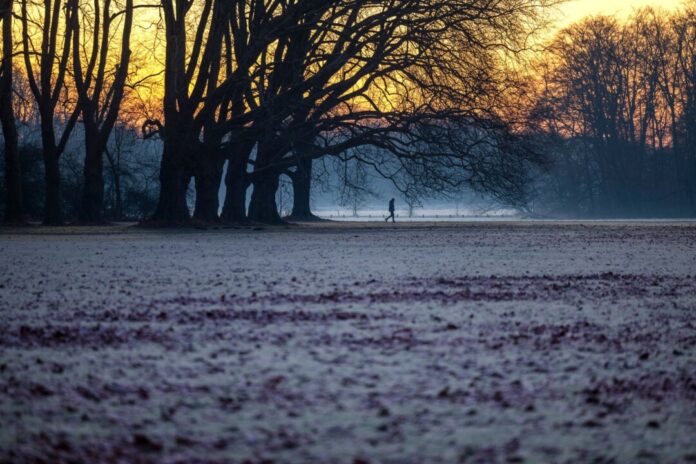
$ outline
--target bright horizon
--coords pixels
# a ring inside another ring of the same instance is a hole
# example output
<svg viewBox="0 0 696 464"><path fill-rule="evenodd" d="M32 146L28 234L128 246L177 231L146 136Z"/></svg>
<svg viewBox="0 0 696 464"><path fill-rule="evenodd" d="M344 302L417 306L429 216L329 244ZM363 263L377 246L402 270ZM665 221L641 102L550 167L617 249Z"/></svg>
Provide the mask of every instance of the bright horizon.
<svg viewBox="0 0 696 464"><path fill-rule="evenodd" d="M572 0L557 7L559 11L556 24L552 24L552 29L560 28L582 19L587 16L596 15L615 15L620 18L625 18L631 14L634 10L649 6L656 8L662 8L668 10L673 10L681 6L685 3L681 0L662 0L658 2L647 0Z"/></svg>

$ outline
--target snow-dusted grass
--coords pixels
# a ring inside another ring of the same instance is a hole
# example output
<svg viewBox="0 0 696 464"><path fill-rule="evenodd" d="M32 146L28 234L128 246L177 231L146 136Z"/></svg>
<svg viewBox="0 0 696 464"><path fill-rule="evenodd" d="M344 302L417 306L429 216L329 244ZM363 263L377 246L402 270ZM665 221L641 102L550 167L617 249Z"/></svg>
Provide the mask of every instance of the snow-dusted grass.
<svg viewBox="0 0 696 464"><path fill-rule="evenodd" d="M92 230L72 229L19 235L8 229L0 238L0 461L169 462L381 462L695 462L696 453L696 226L692 223L606 223L499 222L459 224L323 224L278 228L169 232L124 228Z"/></svg>

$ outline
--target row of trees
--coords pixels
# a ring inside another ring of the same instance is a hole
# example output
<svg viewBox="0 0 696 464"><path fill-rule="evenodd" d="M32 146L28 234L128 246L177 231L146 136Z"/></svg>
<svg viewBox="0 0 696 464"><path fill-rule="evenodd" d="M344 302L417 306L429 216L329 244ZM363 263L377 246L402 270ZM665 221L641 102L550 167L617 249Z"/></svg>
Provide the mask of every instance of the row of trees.
<svg viewBox="0 0 696 464"><path fill-rule="evenodd" d="M143 3L132 0L1 0L3 45L0 91L6 167L7 220L23 220L21 181L13 79L17 73L27 80L39 119L45 178L44 224L62 223L60 160L71 137L78 131L84 140L83 186L78 217L81 222L98 223L104 220L104 161L114 137L113 130L142 80L142 65L135 70L131 43L135 31L156 30L149 74L163 77L160 107L140 124L143 138L161 139L162 153L159 174L159 199L151 220L162 225L184 224L191 220L187 197L192 180L195 187L193 218L201 222L240 221L280 222L275 197L281 175L290 177L293 187L293 217L311 219L309 204L314 160L330 156L344 163L358 163L389 179L409 198L455 191L465 186L490 193L508 203L519 204L526 200L527 173L541 156L505 115L520 84L513 79L505 61L521 51L529 34L539 25L547 0L166 0ZM217 199L222 182L227 193L222 206Z"/></svg>
<svg viewBox="0 0 696 464"><path fill-rule="evenodd" d="M536 88L536 97L531 107L532 125L548 139L556 166L540 181L541 194L537 199L537 208L546 212L596 216L646 216L655 215L696 216L696 4L692 3L673 13L650 9L639 10L622 23L611 17L591 17L560 32L540 59L540 81Z"/></svg>
<svg viewBox="0 0 696 464"><path fill-rule="evenodd" d="M560 32L536 61L533 76L520 80L508 62L522 52L529 33L540 25L545 0L401 0L187 1L81 0L23 1L0 0L3 40L0 73L0 117L4 139L5 217L20 223L38 191L44 192L43 213L46 225L63 222L67 147L82 149L79 195L68 193L80 222L101 223L106 212L123 214L121 154L125 133L132 139L136 126L142 139L161 145L158 199L150 220L159 225L182 224L191 220L190 203L194 197L193 219L204 222L280 221L276 195L282 175L292 184L292 218L311 220L310 193L318 159L329 158L343 181L341 197L360 187L368 170L390 180L414 205L425 196L451 193L465 187L485 192L506 203L544 213L600 216L617 215L695 215L696 203L696 6L687 4L674 14L644 8L624 22L608 17L588 18ZM43 184L27 183L23 153L41 153ZM130 49L145 29L149 31L148 63ZM543 150L555 163L541 172L534 193L529 188L531 167L545 167ZM139 91L147 84L152 92L145 100L155 110L144 112ZM25 137L17 124L34 124L38 137ZM226 192L222 205L218 200L221 184ZM71 189L79 177L68 172Z"/></svg>
<svg viewBox="0 0 696 464"><path fill-rule="evenodd" d="M62 220L60 159L79 120L82 124L85 151L83 196L78 218L87 222L101 220L104 187L103 176L103 162L105 149L118 116L128 74L130 48L129 44L133 20L133 2L128 0L122 5L109 1L89 3L76 0L39 2L2 0L3 51L0 96L2 100L2 121L5 144L7 198L6 219L13 222L22 222L24 212L17 129L13 98L15 65L14 58L21 58L20 70L30 89L33 106L38 114L45 179L44 224L61 224ZM120 48L113 45L114 22L118 22L121 39ZM12 27L15 16L19 19L20 28ZM14 32L19 31L20 42L15 41ZM114 62L113 54L120 55Z"/></svg>

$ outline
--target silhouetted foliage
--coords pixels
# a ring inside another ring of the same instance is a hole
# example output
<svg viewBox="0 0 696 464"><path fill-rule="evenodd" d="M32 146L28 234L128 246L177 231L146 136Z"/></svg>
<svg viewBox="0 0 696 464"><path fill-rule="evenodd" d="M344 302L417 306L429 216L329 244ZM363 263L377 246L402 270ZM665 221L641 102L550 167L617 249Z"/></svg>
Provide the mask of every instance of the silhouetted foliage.
<svg viewBox="0 0 696 464"><path fill-rule="evenodd" d="M543 80L532 118L539 126L553 154L555 168L541 178L535 210L542 213L593 216L695 216L696 211L696 83L696 12L692 7L671 15L649 9L638 11L625 24L608 17L594 17L569 27L558 35L542 59Z"/></svg>
<svg viewBox="0 0 696 464"><path fill-rule="evenodd" d="M165 0L143 4L127 0L55 0L47 2L2 1L4 41L19 50L13 56L4 45L2 75L3 117L6 161L4 187L10 199L19 198L24 184L24 207L15 199L5 210L9 219L42 212L45 224L60 224L65 215L87 222L148 216L157 225L246 221L281 223L277 199L291 196L278 191L282 179L293 192L292 219L311 219L311 184L329 164L345 172L339 196L356 208L370 175L388 179L411 206L426 198L473 190L507 205L541 214L602 215L696 215L696 30L693 5L670 14L643 9L624 23L608 17L589 18L561 31L537 61L539 67L529 78L520 76L521 62L510 65L525 49L529 36L543 24L545 10L552 0L503 0L498 2L450 0L414 1L322 0L271 2L244 0ZM130 34L143 20L135 14L140 7L158 13L146 26L157 32L151 54L163 59L161 107L134 113L136 90L146 80L134 80ZM44 160L42 170L33 164L37 145ZM153 168L151 150L160 146L159 167ZM35 192L44 192L43 205L37 208ZM41 186L33 184L37 171L45 175ZM226 193L222 206L218 200L223 181ZM13 164L14 152L28 159ZM150 216L154 190L160 193ZM19 129L13 146L12 125Z"/></svg>

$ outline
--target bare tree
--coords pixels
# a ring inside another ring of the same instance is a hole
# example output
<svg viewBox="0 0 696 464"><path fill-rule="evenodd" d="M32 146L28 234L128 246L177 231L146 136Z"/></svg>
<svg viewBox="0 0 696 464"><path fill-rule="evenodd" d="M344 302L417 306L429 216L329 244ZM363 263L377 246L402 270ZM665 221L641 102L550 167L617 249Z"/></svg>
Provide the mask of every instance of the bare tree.
<svg viewBox="0 0 696 464"><path fill-rule="evenodd" d="M556 178L546 182L556 186L555 198L567 198L581 208L579 212L591 215L621 215L683 214L685 203L693 213L696 206L693 196L693 175L696 164L686 141L696 122L689 122L689 94L693 95L694 41L696 37L693 12L688 9L672 14L647 8L637 11L624 23L610 17L596 17L584 20L560 32L543 58L543 80L534 113L551 140L556 140L557 161Z"/></svg>
<svg viewBox="0 0 696 464"><path fill-rule="evenodd" d="M438 143L424 131L415 131L416 126L431 127L465 121L474 124L487 119L493 121L499 119L494 113L484 114L480 109L490 105L498 91L496 56L505 46L512 48L527 29L522 23L531 18L543 4L534 2L505 2L483 5L444 0L428 2L395 2L376 10L364 2L344 2L329 8L315 21L309 21L307 26L312 32L304 39L290 36L273 51L285 46L285 52L271 55L256 88L272 119L261 124L270 139L260 140L251 177L254 187L249 213L250 219L273 223L279 220L273 200L278 176L305 159L338 154L357 146L372 145L382 149L374 152L402 159L401 172L415 159L449 157L450 170L435 169L440 162L420 163L420 169L431 168L430 174L452 178L437 185L455 188L463 184L455 173L456 160L462 161L469 153L435 149ZM368 160L378 172L397 180L379 167L385 160ZM313 139L334 140L335 144L315 143ZM297 149L298 139L313 147ZM293 47L303 51L294 55Z"/></svg>
<svg viewBox="0 0 696 464"><path fill-rule="evenodd" d="M301 153L297 155L298 161L295 170L291 172L290 177L292 182L293 192L293 205L291 214L288 220L303 221L315 221L320 219L312 213L311 206L311 194L313 178L313 159Z"/></svg>
<svg viewBox="0 0 696 464"><path fill-rule="evenodd" d="M106 145L104 152L108 163L109 171L111 175L111 182L113 195L111 215L115 220L121 220L123 217L123 160L126 155L132 155L133 148L136 142L136 135L134 130L126 124L122 122L117 122L112 131L111 143Z"/></svg>
<svg viewBox="0 0 696 464"><path fill-rule="evenodd" d="M6 193L5 222L16 223L22 222L24 213L23 206L22 181L19 156L18 135L15 118L13 99L13 49L14 45L13 34L13 0L1 0L0 5L0 20L2 27L2 61L0 65L0 120L2 127L4 142Z"/></svg>
<svg viewBox="0 0 696 464"><path fill-rule="evenodd" d="M673 20L673 26L676 36L676 58L680 84L681 115L678 123L678 127L674 132L679 171L679 179L688 196L692 211L696 213L696 187L694 181L696 177L696 4L693 2L685 7Z"/></svg>
<svg viewBox="0 0 696 464"><path fill-rule="evenodd" d="M72 34L72 59L75 85L79 98L85 137L84 182L79 218L82 222L99 223L103 221L103 205L104 189L103 168L104 152L113 128L117 120L128 74L130 59L130 39L133 21L133 0L127 0L122 4L108 0L70 0L67 7L70 11ZM112 41L114 37L113 27L120 27L121 31L120 48L118 60L112 64L112 54L117 48ZM117 24L121 18L123 24Z"/></svg>
<svg viewBox="0 0 696 464"><path fill-rule="evenodd" d="M212 0L205 0L200 14L192 24L190 14L193 2L186 0L162 0L161 4L166 36L165 75L163 105L164 121L148 120L143 127L146 136L159 135L164 143L160 173L160 193L158 205L153 217L154 222L165 224L179 224L187 222L190 218L187 203L187 191L193 172L194 153L200 151L199 132L194 125L195 114L204 99L208 74L219 56L217 41L212 37L208 22L213 8L219 12L219 3ZM193 29L195 38L190 55L187 50L189 29Z"/></svg>
<svg viewBox="0 0 696 464"><path fill-rule="evenodd" d="M164 143L161 176L162 187L158 207L153 218L157 222L174 224L188 221L189 215L186 203L186 190L192 176L199 175L199 192L208 192L207 199L217 198L217 189L208 187L209 181L218 178L222 168L219 162L208 163L208 157L217 158L218 153L202 145L203 131L207 125L209 139L216 119L216 111L228 116L231 107L237 100L234 96L239 93L234 89L242 83L249 67L254 64L259 54L292 22L288 20L304 9L311 9L317 1L301 2L257 2L240 1L232 2L206 0L195 14L191 13L193 2L182 0L162 0L162 6L167 37L165 71L164 122L147 121L148 134L159 133ZM229 26L241 12L251 12L255 29L250 32L248 46L232 41ZM223 63L223 43L228 51L237 46L248 51L241 61L239 54ZM225 123L234 126L239 125L240 115L235 114L233 118L225 118ZM217 208L207 207L205 213L201 210L202 219L207 219L212 211L217 219ZM189 29L194 30L190 54L187 50ZM216 172L211 176L207 171L211 164ZM215 135L212 140L223 138Z"/></svg>
<svg viewBox="0 0 696 464"><path fill-rule="evenodd" d="M195 220L205 222L245 220L246 189L253 185L248 217L255 221L280 223L276 195L281 175L290 176L294 190L293 217L309 218L313 161L327 156L357 164L391 180L399 189L414 197L453 191L467 185L507 198L521 199L526 166L535 156L515 133L513 123L503 119L504 96L516 86L508 79L502 56L517 54L540 21L540 13L553 0L399 0L377 3L367 0L298 0L276 1L238 0L162 0L157 2L165 36L162 119L150 118L141 127L146 138L158 135L163 144L160 173L160 195L152 222L169 226L190 221L187 194L191 180L195 179ZM57 0L40 3L22 0L23 52L27 75L41 115L47 190L45 223L60 223L60 174L57 162L81 113L85 136L84 183L79 218L87 223L103 221L103 157L122 104L131 61L130 42L134 6L132 0ZM220 219L218 196L225 162L227 194ZM56 107L67 112L64 118L57 116ZM41 34L41 52L34 46ZM111 152L106 160L115 167ZM118 46L108 42L118 36ZM69 64L74 76L65 74Z"/></svg>
<svg viewBox="0 0 696 464"><path fill-rule="evenodd" d="M372 193L369 188L369 184L366 165L359 162L355 159L351 161L341 161L335 165L338 171L339 184L338 197L338 203L343 206L350 206L353 218L358 216L358 209L364 205L369 197Z"/></svg>
<svg viewBox="0 0 696 464"><path fill-rule="evenodd" d="M26 74L40 114L41 135L45 172L46 192L44 206L44 225L54 225L63 223L60 194L60 176L59 159L77 122L80 111L79 104L68 101L63 102L69 116L56 122L56 108L65 90L65 81L70 55L70 49L74 22L71 17L72 10L65 8L62 0L46 0L40 3L29 0L21 0L22 52ZM38 49L36 42L36 35L40 35Z"/></svg>

